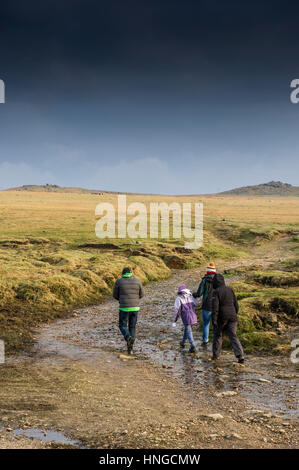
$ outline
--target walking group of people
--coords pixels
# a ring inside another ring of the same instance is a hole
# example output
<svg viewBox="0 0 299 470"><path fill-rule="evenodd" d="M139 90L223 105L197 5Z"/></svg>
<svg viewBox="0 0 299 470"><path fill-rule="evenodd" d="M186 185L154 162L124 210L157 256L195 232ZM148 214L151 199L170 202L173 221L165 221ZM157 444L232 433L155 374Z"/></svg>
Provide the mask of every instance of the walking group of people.
<svg viewBox="0 0 299 470"><path fill-rule="evenodd" d="M184 334L179 346L185 349L186 342L189 341L189 353L195 353L196 349L192 332L192 326L197 324L198 320L195 310L201 300L203 326L202 331L202 346L206 348L209 341L209 330L211 320L213 325L213 344L212 348L214 360L218 359L221 353L222 345L222 336L224 332L228 334L234 353L239 363L244 363L244 355L242 347L237 335L237 328L238 304L233 288L225 285L224 276L216 272L215 264L211 261L206 269L206 273L200 283L197 291L193 293L183 284L179 284L174 306L173 328L176 324L180 316L184 326ZM140 300L145 295L141 281L133 275L131 268L123 268L122 277L115 282L112 296L119 301L119 328L127 344L128 355L132 352L136 334L136 326Z"/></svg>

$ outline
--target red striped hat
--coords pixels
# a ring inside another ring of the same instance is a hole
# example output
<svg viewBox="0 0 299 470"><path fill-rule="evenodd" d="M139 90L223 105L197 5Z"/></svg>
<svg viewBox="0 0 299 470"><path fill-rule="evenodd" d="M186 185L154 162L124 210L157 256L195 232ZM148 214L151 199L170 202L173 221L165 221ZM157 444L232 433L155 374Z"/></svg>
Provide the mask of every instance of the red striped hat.
<svg viewBox="0 0 299 470"><path fill-rule="evenodd" d="M208 274L216 274L216 269L215 264L214 262L210 262L208 266L206 267L207 273Z"/></svg>

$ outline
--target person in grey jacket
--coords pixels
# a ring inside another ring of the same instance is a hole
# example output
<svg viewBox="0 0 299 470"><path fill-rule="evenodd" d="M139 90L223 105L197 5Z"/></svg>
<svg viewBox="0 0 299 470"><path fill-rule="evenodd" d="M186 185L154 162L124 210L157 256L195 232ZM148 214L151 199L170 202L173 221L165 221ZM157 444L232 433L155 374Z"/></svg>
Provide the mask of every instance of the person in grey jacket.
<svg viewBox="0 0 299 470"><path fill-rule="evenodd" d="M136 336L136 326L140 300L144 295L144 293L141 281L133 275L130 268L127 267L122 270L122 277L118 279L115 283L113 291L113 297L119 301L119 328L127 343L128 354L131 354Z"/></svg>

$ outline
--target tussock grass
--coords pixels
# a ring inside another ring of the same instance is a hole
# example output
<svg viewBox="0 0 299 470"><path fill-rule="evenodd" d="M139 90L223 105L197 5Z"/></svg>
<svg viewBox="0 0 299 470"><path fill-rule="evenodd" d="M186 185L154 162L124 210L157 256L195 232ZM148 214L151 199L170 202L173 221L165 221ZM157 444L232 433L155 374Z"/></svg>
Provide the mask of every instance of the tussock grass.
<svg viewBox="0 0 299 470"><path fill-rule="evenodd" d="M299 270L299 257L296 259L292 260L288 260L284 261L281 263L282 267L283 268L293 272L296 271L298 272Z"/></svg>
<svg viewBox="0 0 299 470"><path fill-rule="evenodd" d="M299 310L299 298L297 284L294 280L297 277L292 277L282 271L275 271L274 273L264 272L255 272L250 275L246 274L246 281L237 281L230 283L235 291L238 299L240 308L239 313L239 332L240 338L247 351L258 351L265 350L275 353L288 353L290 348L287 345L287 339L284 334L288 327L298 324Z"/></svg>
<svg viewBox="0 0 299 470"><path fill-rule="evenodd" d="M254 272L248 275L247 276L247 281L251 282L252 281L264 285L279 287L282 286L299 286L299 272L294 272L272 271L265 271L261 272Z"/></svg>

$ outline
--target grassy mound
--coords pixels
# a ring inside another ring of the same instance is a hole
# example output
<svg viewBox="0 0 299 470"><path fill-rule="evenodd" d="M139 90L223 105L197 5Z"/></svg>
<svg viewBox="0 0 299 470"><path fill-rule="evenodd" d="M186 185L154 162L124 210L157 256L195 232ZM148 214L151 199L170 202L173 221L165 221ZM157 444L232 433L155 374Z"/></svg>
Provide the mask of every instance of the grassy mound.
<svg viewBox="0 0 299 470"><path fill-rule="evenodd" d="M268 272L261 272L246 276L247 282L243 281L237 281L230 283L235 291L238 299L240 308L239 313L239 325L238 329L241 340L247 351L257 351L266 350L274 353L278 353L282 352L282 344L284 353L290 351L290 346L285 334L288 328L298 324L299 310L299 301L298 290L292 283L280 284L289 288L268 287L272 283L257 282L257 280L268 278ZM277 272L277 279L280 279L279 273L282 276L287 273Z"/></svg>
<svg viewBox="0 0 299 470"><path fill-rule="evenodd" d="M299 272L294 272L272 271L266 271L262 272L253 272L247 276L247 280L250 282L252 281L263 285L270 286L280 287L281 286L299 286Z"/></svg>

